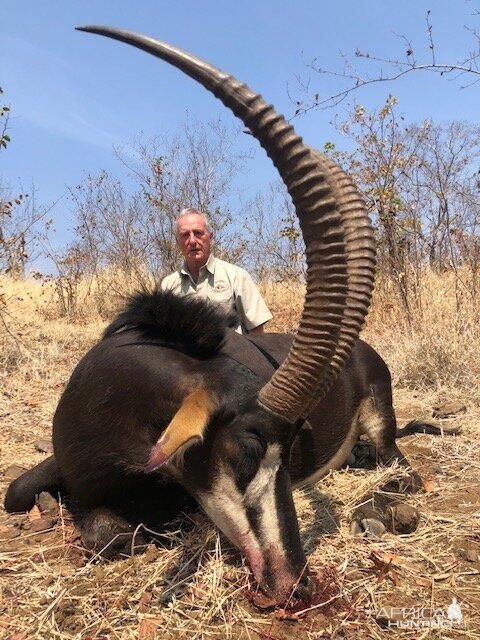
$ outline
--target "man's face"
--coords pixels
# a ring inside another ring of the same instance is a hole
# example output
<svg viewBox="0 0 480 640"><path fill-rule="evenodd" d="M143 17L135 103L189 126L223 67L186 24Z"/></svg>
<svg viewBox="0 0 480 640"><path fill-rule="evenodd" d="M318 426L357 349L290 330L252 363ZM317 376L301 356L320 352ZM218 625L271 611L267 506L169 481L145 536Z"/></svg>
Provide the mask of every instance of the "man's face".
<svg viewBox="0 0 480 640"><path fill-rule="evenodd" d="M195 214L188 214L181 217L177 222L177 245L184 257L188 266L199 268L206 263L210 255L211 247L211 233L206 229L205 220L201 215Z"/></svg>

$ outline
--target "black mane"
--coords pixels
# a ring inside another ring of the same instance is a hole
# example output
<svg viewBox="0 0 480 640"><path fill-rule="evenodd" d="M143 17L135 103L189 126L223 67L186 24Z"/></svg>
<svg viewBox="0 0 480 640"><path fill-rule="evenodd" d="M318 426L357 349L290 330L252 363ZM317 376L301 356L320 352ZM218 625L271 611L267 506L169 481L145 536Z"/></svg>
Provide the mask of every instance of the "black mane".
<svg viewBox="0 0 480 640"><path fill-rule="evenodd" d="M180 297L169 291L161 291L156 289L152 291L140 291L128 297L124 308L104 331L102 339L106 339L116 333L134 329L141 333L142 337L149 340L160 341L171 346L175 346L198 358L208 358L220 350L226 337L227 328L234 325L235 314L226 312L218 306L203 298Z"/></svg>

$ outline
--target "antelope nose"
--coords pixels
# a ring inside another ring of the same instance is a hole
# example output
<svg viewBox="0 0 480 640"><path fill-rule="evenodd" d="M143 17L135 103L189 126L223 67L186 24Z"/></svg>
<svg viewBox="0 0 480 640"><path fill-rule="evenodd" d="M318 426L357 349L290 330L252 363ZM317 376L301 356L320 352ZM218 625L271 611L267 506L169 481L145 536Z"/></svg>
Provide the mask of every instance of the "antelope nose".
<svg viewBox="0 0 480 640"><path fill-rule="evenodd" d="M307 576L303 576L302 578L296 587L293 595L297 598L301 600L309 601L312 599L313 591L313 581Z"/></svg>

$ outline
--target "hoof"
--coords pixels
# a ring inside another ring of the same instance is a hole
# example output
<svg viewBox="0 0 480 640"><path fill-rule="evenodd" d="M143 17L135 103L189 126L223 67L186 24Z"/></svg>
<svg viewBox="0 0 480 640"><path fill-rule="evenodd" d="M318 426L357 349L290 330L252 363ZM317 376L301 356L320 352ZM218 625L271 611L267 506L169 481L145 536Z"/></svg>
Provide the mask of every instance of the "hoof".
<svg viewBox="0 0 480 640"><path fill-rule="evenodd" d="M408 504L398 503L390 507L392 529L394 533L405 534L409 534L413 532L417 529L419 523L420 517L418 510Z"/></svg>
<svg viewBox="0 0 480 640"><path fill-rule="evenodd" d="M377 539L383 536L386 531L386 527L380 520L373 518L362 518L364 519L352 521L350 528L350 533L357 537L365 537L369 539Z"/></svg>
<svg viewBox="0 0 480 640"><path fill-rule="evenodd" d="M148 542L141 533L134 536L130 533L119 533L112 539L103 543L98 541L92 544L92 540L85 536L81 536L82 544L92 553L100 556L106 559L112 559L124 556L130 556L142 553L148 548Z"/></svg>
<svg viewBox="0 0 480 640"><path fill-rule="evenodd" d="M387 531L392 533L403 534L409 534L416 530L418 526L420 518L419 512L413 507L408 504L399 501L398 496L392 496L385 493L379 493L375 492L360 506L354 511L350 530L353 535L363 535L370 538L379 538Z"/></svg>

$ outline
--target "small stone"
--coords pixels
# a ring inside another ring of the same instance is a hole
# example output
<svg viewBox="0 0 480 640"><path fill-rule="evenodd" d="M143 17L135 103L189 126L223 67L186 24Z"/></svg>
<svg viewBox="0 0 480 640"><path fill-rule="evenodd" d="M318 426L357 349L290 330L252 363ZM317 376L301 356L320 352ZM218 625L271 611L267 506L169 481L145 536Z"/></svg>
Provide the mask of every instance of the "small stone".
<svg viewBox="0 0 480 640"><path fill-rule="evenodd" d="M42 513L47 512L51 512L49 513L55 514L59 512L59 505L57 501L47 492L41 492L37 498L36 503Z"/></svg>
<svg viewBox="0 0 480 640"><path fill-rule="evenodd" d="M42 438L35 442L34 446L36 450L42 453L54 454L53 453L53 445L51 439Z"/></svg>
<svg viewBox="0 0 480 640"><path fill-rule="evenodd" d="M480 548L471 541L466 541L458 550L458 554L464 559L470 562L476 562L480 560Z"/></svg>
<svg viewBox="0 0 480 640"><path fill-rule="evenodd" d="M391 507L390 509L392 517L392 525L394 533L407 534L411 533L417 529L420 518L420 514L415 508L407 504L401 503Z"/></svg>
<svg viewBox="0 0 480 640"><path fill-rule="evenodd" d="M457 402L448 402L443 404L434 406L432 415L433 417L443 419L466 413L467 408L465 404Z"/></svg>
<svg viewBox="0 0 480 640"><path fill-rule="evenodd" d="M36 533L44 532L52 528L55 523L55 519L45 516L40 517L42 518L32 521L30 527L30 531Z"/></svg>

